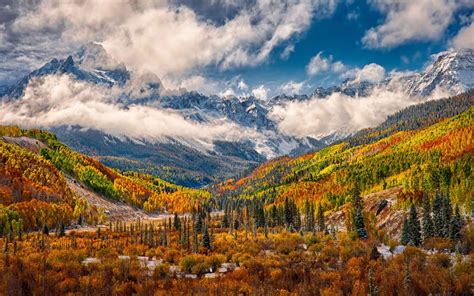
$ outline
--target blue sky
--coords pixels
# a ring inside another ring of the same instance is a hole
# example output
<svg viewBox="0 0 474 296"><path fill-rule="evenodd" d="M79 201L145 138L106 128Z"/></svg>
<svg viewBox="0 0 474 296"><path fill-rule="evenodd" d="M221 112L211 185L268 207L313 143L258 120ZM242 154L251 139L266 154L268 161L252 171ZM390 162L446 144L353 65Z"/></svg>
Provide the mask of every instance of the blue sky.
<svg viewBox="0 0 474 296"><path fill-rule="evenodd" d="M329 72L321 73L312 77L308 76L305 68L312 57L321 52L326 56L332 55L334 60L340 61L349 67L362 67L367 64L375 63L384 67L387 72L392 70L407 71L419 71L429 62L432 55L451 47L450 41L463 26L459 18L472 17L473 10L468 8L461 9L457 12L453 22L448 26L438 40L414 40L388 48L367 48L361 41L368 29L383 23L386 16L365 1L356 1L352 3L346 3L338 6L334 13L327 18L314 20L309 29L294 41L294 50L287 59L282 59L280 55L285 48L284 44L275 50L268 62L256 67L240 68L225 74L231 75L240 75L246 81L253 81L254 85L263 84L274 87L282 84L289 80L298 81L306 81L308 91L317 86L330 86L341 82L342 78Z"/></svg>
<svg viewBox="0 0 474 296"><path fill-rule="evenodd" d="M390 71L421 70L430 59L431 55L453 47L472 47L474 36L473 14L474 4L467 0L373 1L300 0L268 1L251 0L245 1L223 0L204 1L176 0L126 2L85 0L79 3L43 0L32 3L12 0L0 3L0 84L11 83L54 57L65 57L82 44L92 41L100 42L113 57L124 62L132 71L152 71L170 88L185 87L207 93L261 94L252 90L264 90L264 97L287 91L284 86L291 82L301 85L294 92L309 93L315 86L331 86L356 75L364 66L373 63L378 64L386 76ZM319 54L311 74L308 64Z"/></svg>

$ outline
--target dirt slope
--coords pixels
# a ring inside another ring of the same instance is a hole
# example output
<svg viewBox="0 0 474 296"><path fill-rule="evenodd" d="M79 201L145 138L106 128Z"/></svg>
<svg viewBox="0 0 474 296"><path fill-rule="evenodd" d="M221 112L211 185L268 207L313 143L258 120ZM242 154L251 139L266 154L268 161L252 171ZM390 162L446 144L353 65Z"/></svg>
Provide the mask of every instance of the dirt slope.
<svg viewBox="0 0 474 296"><path fill-rule="evenodd" d="M364 210L367 216L375 217L375 228L385 230L391 237L398 237L401 233L404 218L406 214L404 210L397 207L396 203L398 194L402 191L402 187L396 187L367 195L363 197L364 203ZM350 204L346 204L338 211L332 212L327 218L327 225L334 225L339 231L346 231L345 220L345 211L350 210ZM386 201L386 205L382 208L381 205L382 201ZM380 205L381 209L377 215L377 212Z"/></svg>
<svg viewBox="0 0 474 296"><path fill-rule="evenodd" d="M144 213L142 210L135 208L122 202L113 201L102 196L89 189L75 180L70 177L67 177L67 181L68 185L73 192L75 192L78 197L85 199L88 203L97 207L105 210L109 222L110 221L129 221L139 219L155 219L157 216Z"/></svg>

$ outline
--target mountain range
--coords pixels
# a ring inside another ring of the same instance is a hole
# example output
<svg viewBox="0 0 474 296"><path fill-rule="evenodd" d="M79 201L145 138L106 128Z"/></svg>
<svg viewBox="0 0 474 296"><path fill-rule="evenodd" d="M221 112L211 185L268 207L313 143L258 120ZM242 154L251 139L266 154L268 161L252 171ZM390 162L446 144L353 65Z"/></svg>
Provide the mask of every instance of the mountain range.
<svg viewBox="0 0 474 296"><path fill-rule="evenodd" d="M242 97L232 96L204 95L194 91L183 90L171 91L165 88L158 77L149 73L144 74L132 72L122 63L111 58L100 44L90 43L81 47L78 51L63 59L53 59L40 68L27 75L11 86L0 88L0 96L5 103L21 99L30 83L36 79L52 75L59 76L67 75L70 79L90 85L114 90L115 102L125 109L135 106L142 106L175 112L190 122L218 125L222 121L229 122L236 127L252 131L251 136L237 139L213 138L211 143L204 144L200 141L168 136L157 139L124 135L111 134L98 129L84 128L78 125L57 125L48 127L62 142L83 153L96 157L106 164L121 170L139 170L159 176L168 181L187 186L198 187L243 174L266 160L285 155L295 156L320 149L351 134L343 130L337 131L317 137L297 137L286 134L279 129L278 123L271 115L273 108L287 104L325 98L335 93L339 93L352 97L363 97L371 95L375 89L383 88L392 91L401 91L408 96L428 98L440 89L449 94L458 94L474 87L474 50L452 50L438 54L434 62L419 73L405 73L391 76L379 82L346 80L340 85L327 88L316 88L311 95L281 95L264 100L250 96Z"/></svg>

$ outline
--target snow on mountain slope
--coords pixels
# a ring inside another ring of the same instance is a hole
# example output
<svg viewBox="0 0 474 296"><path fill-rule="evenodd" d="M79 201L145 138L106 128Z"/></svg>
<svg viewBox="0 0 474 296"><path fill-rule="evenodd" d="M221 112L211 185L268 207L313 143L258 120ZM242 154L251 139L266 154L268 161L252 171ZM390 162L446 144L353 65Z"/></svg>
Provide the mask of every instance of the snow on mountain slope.
<svg viewBox="0 0 474 296"><path fill-rule="evenodd" d="M474 87L474 49L460 49L458 50L451 50L442 52L435 55L436 60L421 72L417 73L404 73L396 72L381 82L375 83L367 81L362 81L354 83L350 80L346 81L339 86L334 86L326 88L320 87L316 88L312 95L318 97L326 97L334 93L339 92L349 96L367 96L376 88L386 88L390 90L396 91L400 90L411 96L416 96L427 97L433 94L437 90L443 91L450 95L457 95Z"/></svg>
<svg viewBox="0 0 474 296"><path fill-rule="evenodd" d="M432 64L423 72L410 79L407 79L407 90L410 95L417 95L426 96L432 93L437 87L442 88L453 94L458 94L474 87L474 49L462 49L456 51L455 50L443 52L437 55L437 60Z"/></svg>
<svg viewBox="0 0 474 296"><path fill-rule="evenodd" d="M66 58L52 60L23 78L16 85L0 88L0 97L6 97L5 102L20 100L29 84L41 82L42 77L67 75L72 80L104 90L110 90L108 101L100 103L112 103L113 107L125 111L138 106L152 110L159 110L179 115L186 121L198 124L216 126L227 124L236 128L234 134L244 130L250 132L239 138L219 137L211 139L202 139L197 136L189 138L165 136L153 139L122 134L112 134L105 132L99 127L94 131L77 127L77 123L62 122L53 127L62 140L80 151L103 157L127 157L139 162L153 162L160 165L175 166L185 170L189 161L204 160L192 169L202 174L201 179L210 179L217 174L226 177L240 173L247 168L268 159L287 154L296 155L319 149L347 135L349 128L345 127L318 138L306 136L293 136L280 130L279 121L270 115L273 110L286 104L304 102L338 93L351 97L367 97L377 88L393 89L397 88L405 90L407 95L426 97L441 87L452 95L473 87L474 75L474 50L447 51L439 54L435 62L420 73L394 76L377 83L365 81L346 81L340 85L327 88L316 88L312 95L280 95L265 101L260 100L252 96L245 97L205 95L192 91L173 92L165 89L158 77L150 73L135 73L128 70L125 65L111 58L100 44L90 43L83 46L77 51Z"/></svg>

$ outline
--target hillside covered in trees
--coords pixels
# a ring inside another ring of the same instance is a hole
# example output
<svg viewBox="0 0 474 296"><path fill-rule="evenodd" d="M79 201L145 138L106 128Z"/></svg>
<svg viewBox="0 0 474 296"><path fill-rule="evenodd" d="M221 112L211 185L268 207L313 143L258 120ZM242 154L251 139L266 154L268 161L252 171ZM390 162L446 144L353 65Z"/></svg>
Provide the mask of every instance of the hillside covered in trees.
<svg viewBox="0 0 474 296"><path fill-rule="evenodd" d="M389 129L379 127L362 135L364 144L346 141L300 157L283 157L262 165L245 177L218 184L207 190L181 187L144 173L111 169L95 159L76 152L57 140L56 135L40 130L24 130L10 126L0 126L0 244L4 247L0 263L0 290L9 295L53 295L62 294L99 295L220 295L225 294L264 295L429 295L468 295L473 293L474 265L474 228L472 223L473 191L474 108L470 97L457 97L455 102L438 102L428 105L411 107L384 123ZM72 189L71 182L110 201L121 202L145 212L173 213L174 217L139 220L106 221L107 211L90 204ZM413 120L434 104L449 109L442 118ZM86 224L89 228L75 231L70 224Z"/></svg>
<svg viewBox="0 0 474 296"><path fill-rule="evenodd" d="M13 220L22 221L24 229L33 229L46 225L51 228L61 224L69 224L73 221L82 221L94 224L105 221L105 215L104 210L90 205L72 192L67 183L67 178L71 178L77 183L90 189L108 199L120 201L148 212L189 212L199 204L206 201L211 196L206 191L178 186L149 175L132 172L122 173L107 167L95 159L83 155L74 151L58 141L55 135L41 130L22 130L16 127L8 126L0 126L0 197L2 208L2 228Z"/></svg>
<svg viewBox="0 0 474 296"><path fill-rule="evenodd" d="M377 140L370 140L368 144L355 146L348 142L342 142L317 152L294 158L284 157L274 160L259 167L247 177L229 180L214 187L213 191L220 199L222 206L248 200L257 200L269 211L282 209L287 200L293 201L300 212L307 201L318 204L328 214L339 209L351 200L351 191L356 183L364 194L380 191L386 189L400 187L401 191L397 198L398 207L406 208L413 203L421 205L424 195L432 199L437 194L448 196L452 203L459 206L465 214L471 213L473 203L473 164L474 106L462 113L426 127L391 132L390 136ZM468 94L468 99L472 100L472 94ZM425 107L415 107L416 111Z"/></svg>

